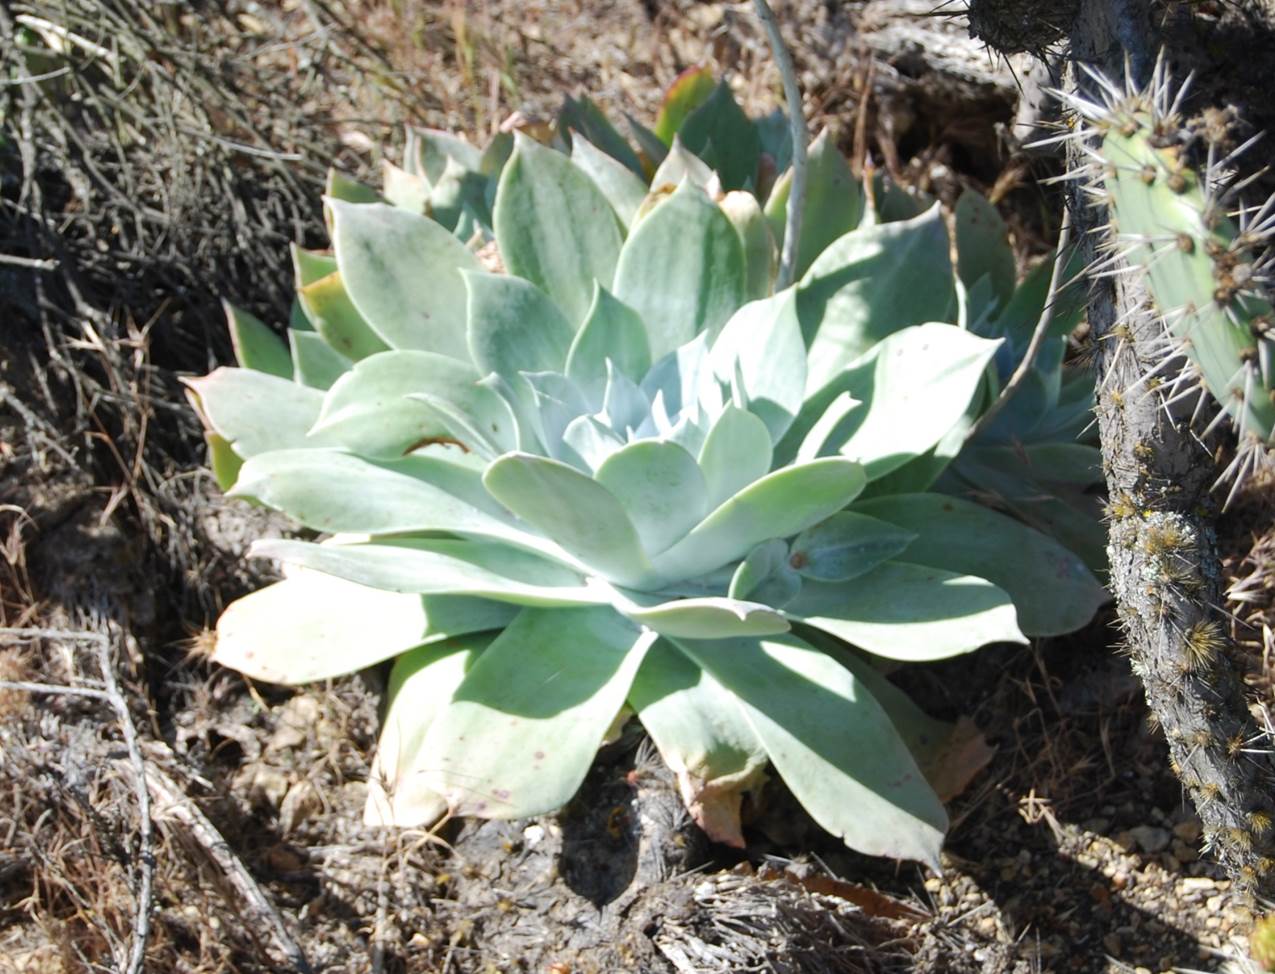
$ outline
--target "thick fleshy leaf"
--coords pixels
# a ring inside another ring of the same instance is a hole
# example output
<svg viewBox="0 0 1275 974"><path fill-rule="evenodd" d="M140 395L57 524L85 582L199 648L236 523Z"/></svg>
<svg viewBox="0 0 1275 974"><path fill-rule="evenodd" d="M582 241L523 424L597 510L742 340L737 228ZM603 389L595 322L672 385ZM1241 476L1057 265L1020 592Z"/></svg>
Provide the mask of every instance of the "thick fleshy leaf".
<svg viewBox="0 0 1275 974"><path fill-rule="evenodd" d="M822 415L845 392L865 404L851 411L835 426L819 449L824 453L837 452L865 463L870 480L879 478L931 449L962 419L1000 342L979 338L953 326L933 322L891 335L809 399L776 452L781 460L793 456Z"/></svg>
<svg viewBox="0 0 1275 974"><path fill-rule="evenodd" d="M667 766L676 776L681 797L696 822L712 839L741 849L744 845L740 818L742 795L762 784L768 757L732 694L670 643L661 639L651 647L633 682L628 700Z"/></svg>
<svg viewBox="0 0 1275 974"><path fill-rule="evenodd" d="M527 372L522 377L530 387L538 421L539 436L546 453L554 459L569 463L581 470L592 469L564 440L565 429L576 419L589 414L591 407L580 388L563 374L556 372Z"/></svg>
<svg viewBox="0 0 1275 974"><path fill-rule="evenodd" d="M563 155L519 134L515 136L516 147L501 176L494 211L495 231L501 254L510 273L523 277L544 290L561 307L574 330L588 313L595 281L610 287L622 241L621 231L606 197L593 181Z"/></svg>
<svg viewBox="0 0 1275 974"><path fill-rule="evenodd" d="M401 168L387 160L382 160L382 191L388 203L418 215L427 215L430 192L429 182L422 174Z"/></svg>
<svg viewBox="0 0 1275 974"><path fill-rule="evenodd" d="M759 300L770 295L774 282L778 253L769 225L754 194L743 191L732 191L725 194L719 205L735 227L744 250L746 273L746 295L749 300Z"/></svg>
<svg viewBox="0 0 1275 974"><path fill-rule="evenodd" d="M671 145L674 137L690 114L711 97L717 85L710 70L703 67L692 67L683 71L674 81L666 92L657 116L654 132L665 145Z"/></svg>
<svg viewBox="0 0 1275 974"><path fill-rule="evenodd" d="M479 227L489 228L491 223L489 195L490 181L485 174L454 158L449 158L439 179L431 186L426 205L426 214L461 239L466 241L476 233Z"/></svg>
<svg viewBox="0 0 1275 974"><path fill-rule="evenodd" d="M568 139L573 156L577 137L582 137L608 157L618 162L636 176L642 173L641 162L628 142L615 128L598 106L587 96L577 99L568 95L559 114L558 133Z"/></svg>
<svg viewBox="0 0 1275 974"><path fill-rule="evenodd" d="M626 443L610 429L593 416L579 416L571 422L563 432L563 441L590 470L596 471L609 456L623 447Z"/></svg>
<svg viewBox="0 0 1275 974"><path fill-rule="evenodd" d="M432 351L463 360L468 358L465 341L465 289L460 272L481 269L474 255L441 225L428 218L386 205L354 205L330 202L334 217L333 242L341 277L352 302L372 329L391 347Z"/></svg>
<svg viewBox="0 0 1275 974"><path fill-rule="evenodd" d="M439 712L448 705L479 654L491 643L491 633L455 639L439 644L418 648L397 658L385 689L388 704L373 765L368 776L368 793L363 822L371 826L419 827L432 824L447 812L447 800L424 785L424 775L434 759L423 747L429 729Z"/></svg>
<svg viewBox="0 0 1275 974"><path fill-rule="evenodd" d="M433 765L422 773L422 785L445 796L453 814L493 818L518 818L552 812L570 800L580 786L605 735L623 705L641 661L655 638L607 608L566 611L525 610L479 656L448 704L430 726L423 747Z"/></svg>
<svg viewBox="0 0 1275 974"><path fill-rule="evenodd" d="M621 584L643 587L650 577L650 565L633 523L615 495L589 476L564 463L524 453L511 453L490 464L482 480L493 497L603 577Z"/></svg>
<svg viewBox="0 0 1275 974"><path fill-rule="evenodd" d="M294 295L290 307L288 325L289 331L312 332L314 327L309 320L298 298Z"/></svg>
<svg viewBox="0 0 1275 974"><path fill-rule="evenodd" d="M759 741L790 790L817 822L855 850L869 854L922 861L937 869L939 850L947 823L946 814L884 710L850 671L825 654L790 636L749 640L676 640L676 644L735 696Z"/></svg>
<svg viewBox="0 0 1275 974"><path fill-rule="evenodd" d="M291 357L285 344L267 325L250 313L223 301L223 306L236 359L241 367L256 370L283 378L291 378L294 372Z"/></svg>
<svg viewBox="0 0 1275 974"><path fill-rule="evenodd" d="M625 112L625 119L633 135L638 147L641 160L643 174L648 177L652 176L656 169L666 157L669 147L649 128L629 114Z"/></svg>
<svg viewBox="0 0 1275 974"><path fill-rule="evenodd" d="M929 322L952 320L956 309L947 231L938 205L909 221L860 228L841 237L815 259L799 288L798 312L810 356L810 382L812 389L824 384L883 338L909 326Z"/></svg>
<svg viewBox="0 0 1275 974"><path fill-rule="evenodd" d="M728 82L722 81L714 89L708 98L688 115L677 132L687 149L695 153L719 173L724 190L735 190L755 186L760 155L760 139L756 128L735 100Z"/></svg>
<svg viewBox="0 0 1275 974"><path fill-rule="evenodd" d="M316 330L333 349L348 359L355 361L388 349L387 345L368 324L355 307L348 294L339 270L298 290L298 296L307 315Z"/></svg>
<svg viewBox="0 0 1275 974"><path fill-rule="evenodd" d="M639 313L650 335L652 359L656 361L703 332L711 340L746 298L746 271L740 238L726 215L700 190L685 183L637 224L622 249L616 271L615 296Z"/></svg>
<svg viewBox="0 0 1275 974"><path fill-rule="evenodd" d="M1081 558L1091 571L1102 572L1107 568L1107 530L1099 518L1100 512L1097 498L1062 482L1037 480L1032 467L1014 447L976 447L971 445L955 461L938 486L946 493L962 495L996 505L1037 530L1055 538ZM1087 463L1083 469L1087 473L1092 469Z"/></svg>
<svg viewBox="0 0 1275 974"><path fill-rule="evenodd" d="M380 195L371 187L341 172L335 168L329 168L325 185L325 195L333 200L360 205L377 203L381 201Z"/></svg>
<svg viewBox="0 0 1275 974"><path fill-rule="evenodd" d="M472 596L516 604L556 607L600 604L606 597L585 585L583 577L561 564L502 543L425 538L398 538L369 543L333 544L271 539L258 540L251 549L252 556L271 558L392 592Z"/></svg>
<svg viewBox="0 0 1275 974"><path fill-rule="evenodd" d="M595 145L579 133L574 133L572 140L571 159L597 186L609 203L624 227L630 226L647 194L647 184L629 167Z"/></svg>
<svg viewBox="0 0 1275 974"><path fill-rule="evenodd" d="M772 449L769 431L763 421L750 412L731 405L722 412L710 430L701 449L698 460L704 475L708 493L707 509L715 509L748 486L767 474L771 465Z"/></svg>
<svg viewBox="0 0 1275 974"><path fill-rule="evenodd" d="M803 576L817 581L834 582L846 581L864 574L905 551L917 536L915 531L861 513L841 512L806 530L792 541L790 560L792 567Z"/></svg>
<svg viewBox="0 0 1275 974"><path fill-rule="evenodd" d="M828 653L855 676L883 708L940 800L946 802L960 795L976 775L989 763L995 752L970 718L962 716L954 724L936 719L923 712L907 695L866 659L835 638L819 630L804 626L799 631L800 637L811 645Z"/></svg>
<svg viewBox="0 0 1275 974"><path fill-rule="evenodd" d="M506 604L467 597L433 596L386 592L313 571L293 570L287 578L234 601L218 619L213 660L253 678L279 684L296 685L354 672L397 655L419 645L470 632L501 628L511 620L519 609Z"/></svg>
<svg viewBox="0 0 1275 974"><path fill-rule="evenodd" d="M789 545L781 539L772 539L753 548L735 570L730 582L728 593L731 598L749 600L777 608L783 608L799 593L802 583L801 577L791 566Z"/></svg>
<svg viewBox="0 0 1275 974"><path fill-rule="evenodd" d="M246 458L268 451L296 447L329 445L321 438L307 440L307 435L319 413L323 396L320 391L257 370L222 367L203 377L183 380L193 394L193 403L209 428L227 441L239 456ZM269 422L262 422L262 417L269 417Z"/></svg>
<svg viewBox="0 0 1275 974"><path fill-rule="evenodd" d="M479 170L481 158L480 150L460 137L442 130L409 126L407 130L407 140L404 151L404 162L406 170L424 176L431 184L441 180L450 160L458 162L467 169Z"/></svg>
<svg viewBox="0 0 1275 974"><path fill-rule="evenodd" d="M637 313L600 285L595 285L593 300L583 325L576 334L567 357L566 374L592 397L600 399L607 383L608 361L634 382L640 382L651 367L650 344L644 323Z"/></svg>
<svg viewBox="0 0 1275 974"><path fill-rule="evenodd" d="M650 187L650 195L643 203L635 217L635 223L639 221L661 202L663 196L673 192L685 182L705 191L716 179L714 172L705 162L685 147L675 135L672 145L654 173Z"/></svg>
<svg viewBox="0 0 1275 974"><path fill-rule="evenodd" d="M209 431L204 434L209 454L209 465L219 488L224 491L228 490L233 486L244 461L233 449L228 441L217 433Z"/></svg>
<svg viewBox="0 0 1275 974"><path fill-rule="evenodd" d="M540 289L517 276L467 272L465 279L468 295L468 343L471 356L480 373L496 373L528 408L532 406L531 390L522 377L527 372L564 372L575 330L555 303Z"/></svg>
<svg viewBox="0 0 1275 974"><path fill-rule="evenodd" d="M967 189L962 194L955 208L955 229L958 275L967 288L973 288L979 280L986 278L990 285L990 296L994 307L1003 307L1010 299L1015 289L1016 267L1013 251L1008 238L1008 228L995 207L984 197L975 191ZM984 309L973 309L976 316Z"/></svg>
<svg viewBox="0 0 1275 974"><path fill-rule="evenodd" d="M862 467L856 463L839 458L827 458L777 471L755 482L725 502L696 527L681 541L655 559L655 567L662 576L671 580L690 578L707 573L743 556L756 545L769 539L791 537L848 505L861 491L866 481Z"/></svg>
<svg viewBox="0 0 1275 974"><path fill-rule="evenodd" d="M802 408L806 381L806 353L797 316L795 290L788 289L767 299L748 303L738 310L727 323L712 348L712 359L715 371L721 381L729 383L737 378L741 381L749 411L765 421L773 442L778 443Z"/></svg>
<svg viewBox="0 0 1275 974"><path fill-rule="evenodd" d="M985 507L955 497L926 493L883 497L860 502L855 509L918 534L902 558L908 562L986 578L1009 593L1017 609L1020 628L1029 636L1053 636L1076 630L1085 624L1109 597L1078 556L1049 537Z"/></svg>
<svg viewBox="0 0 1275 974"><path fill-rule="evenodd" d="M970 652L992 642L1028 642L1018 626L1012 600L1005 591L984 579L904 562L888 562L846 583L806 582L797 598L784 609L791 618L805 621L874 654L911 662L931 661Z"/></svg>
<svg viewBox="0 0 1275 974"><path fill-rule="evenodd" d="M695 458L679 445L665 441L640 439L615 452L596 470L595 479L617 499L629 516L648 555L657 555L679 540L698 523L708 510L708 493L704 476Z"/></svg>
<svg viewBox="0 0 1275 974"><path fill-rule="evenodd" d="M337 271L337 264L335 256L329 252L309 250L300 247L294 243L290 250L294 271L294 287L299 290Z"/></svg>
<svg viewBox="0 0 1275 974"><path fill-rule="evenodd" d="M322 391L327 390L354 366L353 362L333 349L318 333L312 330L300 330L289 328L289 344L294 365L293 378L297 383Z"/></svg>
<svg viewBox="0 0 1275 974"><path fill-rule="evenodd" d="M408 397L424 392L462 406L471 413L500 454L516 447L517 433L509 408L493 390L478 384L478 375L471 367L452 358L429 352L394 350L366 358L334 384L325 399L314 431L324 432L344 446L370 458L394 459L444 433L446 429L430 406Z"/></svg>
<svg viewBox="0 0 1275 974"><path fill-rule="evenodd" d="M772 607L755 602L732 598L714 597L693 597L661 602L658 596L648 596L642 593L617 591L612 600L613 607L634 622L648 627L666 636L702 639L771 635L787 632L790 628L790 622Z"/></svg>
<svg viewBox="0 0 1275 974"><path fill-rule="evenodd" d="M525 547L543 545L542 539L529 535L486 494L479 469L443 456L414 455L395 460L378 461L331 449L278 450L248 459L241 471L232 495L252 498L315 530L340 534L388 534L435 531L507 540Z"/></svg>
<svg viewBox="0 0 1275 974"><path fill-rule="evenodd" d="M825 128L809 147L806 194L796 269L797 277L803 276L817 258L835 241L861 224L867 202L860 182L854 178L848 163L831 137L829 130ZM786 230L787 208L791 187L792 174L790 169L779 179L766 202L765 212L777 246L782 246Z"/></svg>

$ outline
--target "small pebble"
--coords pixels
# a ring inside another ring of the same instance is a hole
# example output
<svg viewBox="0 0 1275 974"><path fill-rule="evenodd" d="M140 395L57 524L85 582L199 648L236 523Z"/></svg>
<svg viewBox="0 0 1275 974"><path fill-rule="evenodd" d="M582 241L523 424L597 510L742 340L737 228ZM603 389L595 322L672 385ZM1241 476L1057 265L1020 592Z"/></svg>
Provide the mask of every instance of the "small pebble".
<svg viewBox="0 0 1275 974"><path fill-rule="evenodd" d="M1151 854L1159 853L1170 845L1172 835L1166 829L1143 825L1129 830L1129 834L1137 845L1144 853Z"/></svg>

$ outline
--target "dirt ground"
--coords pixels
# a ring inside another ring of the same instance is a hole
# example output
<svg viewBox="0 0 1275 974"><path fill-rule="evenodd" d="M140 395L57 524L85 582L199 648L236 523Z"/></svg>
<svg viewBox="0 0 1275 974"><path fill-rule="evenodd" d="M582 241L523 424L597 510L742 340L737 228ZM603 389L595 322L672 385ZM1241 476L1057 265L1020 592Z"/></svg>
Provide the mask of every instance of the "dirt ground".
<svg viewBox="0 0 1275 974"><path fill-rule="evenodd" d="M361 823L383 671L295 691L255 684L206 663L206 631L223 605L269 577L269 567L242 558L251 538L289 531L279 519L221 499L204 468L202 442L175 380L229 359L216 299L224 294L272 321L286 320L288 241L320 239L318 195L327 161L363 175L400 149L402 122L489 133L514 112L550 119L564 94L588 92L609 111L652 119L664 87L686 66L706 63L729 76L746 108L765 112L778 104L778 80L746 4L660 0L447 3L424 0L221 2L189 7L62 0L0 8L4 79L33 73L17 50L22 31L43 20L101 49L83 72L1 88L0 215L0 571L0 973L135 970L196 972L805 971L1103 972L1246 971L1248 928L1266 904L1243 903L1213 866L1124 656L1110 611L1073 636L894 674L935 717L972 720L993 750L988 765L953 804L942 875L854 856L819 831L777 787L753 810L744 853L693 843L654 872L640 835L686 833L665 774L633 734L603 752L581 799L559 816L523 823L450 823L435 832L367 830ZM832 125L846 151L948 201L970 184L1002 204L1024 263L1048 247L1058 208L1036 179L1056 172L1057 161L1023 150L1016 74L969 42L961 19L924 1L800 3L781 4L814 125ZM1270 487L1256 486L1228 515L1228 572L1237 582L1237 656L1250 671L1255 703L1271 701ZM145 939L139 937L138 902L152 903ZM588 876L558 869L583 860Z"/></svg>

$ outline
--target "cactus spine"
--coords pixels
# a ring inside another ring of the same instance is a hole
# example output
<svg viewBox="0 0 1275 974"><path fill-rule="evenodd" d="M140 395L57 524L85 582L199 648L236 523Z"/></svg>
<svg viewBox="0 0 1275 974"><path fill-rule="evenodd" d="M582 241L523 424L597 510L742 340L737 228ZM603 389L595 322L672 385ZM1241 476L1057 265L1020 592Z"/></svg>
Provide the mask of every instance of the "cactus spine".
<svg viewBox="0 0 1275 974"><path fill-rule="evenodd" d="M1164 386L1169 403L1202 387L1215 398L1234 425L1240 442L1236 460L1224 476L1239 483L1275 442L1275 338L1272 334L1272 305L1259 291L1264 282L1262 253L1275 226L1275 199L1258 209L1229 211L1231 195L1226 186L1226 169L1238 150L1219 162L1212 147L1205 172L1198 172L1187 162L1183 123L1178 111L1185 85L1173 98L1163 67L1145 93L1121 93L1089 117L1101 136L1096 149L1101 171L1099 184L1113 215L1110 250L1114 258L1141 270L1166 330L1160 360L1145 380L1150 386Z"/></svg>

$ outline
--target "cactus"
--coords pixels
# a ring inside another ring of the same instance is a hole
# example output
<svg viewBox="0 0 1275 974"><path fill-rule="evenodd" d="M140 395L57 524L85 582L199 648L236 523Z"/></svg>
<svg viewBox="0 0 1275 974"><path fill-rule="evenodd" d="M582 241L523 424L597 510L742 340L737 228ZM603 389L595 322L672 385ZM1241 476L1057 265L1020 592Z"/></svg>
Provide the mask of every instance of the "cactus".
<svg viewBox="0 0 1275 974"><path fill-rule="evenodd" d="M240 364L188 383L207 431L218 477L233 495L282 511L326 539L259 541L253 553L283 562L285 579L230 605L217 625L216 661L281 684L320 680L393 659L388 704L366 814L372 824L421 825L448 813L512 818L552 811L573 797L598 747L629 714L640 720L675 773L688 809L713 838L741 845L740 803L772 766L816 820L858 851L936 863L946 818L921 769L930 755L907 730L923 718L871 668L870 657L922 662L1082 626L1106 596L1082 561L1051 537L973 502L930 492L998 384L993 361L1007 342L955 324L959 288L938 206L894 224L865 219L860 205L830 208L802 232L819 245L797 285L775 291L773 226L787 204L782 176L766 203L734 190L679 138L694 122L721 153L736 139L762 148L727 180L758 186L769 152L760 125L749 139L723 87L641 138L641 156L593 109L568 105L578 127L544 145L522 132L480 153L452 138L416 136L413 164L388 172L384 195L335 181L326 200L334 253L295 252L300 302L287 350L267 327L229 310ZM848 170L827 139L812 149L811 206L844 188ZM1017 293L1012 278L997 281L1010 305Z"/></svg>
<svg viewBox="0 0 1275 974"><path fill-rule="evenodd" d="M1161 389L1168 405L1206 388L1233 424L1239 441L1236 458L1222 477L1239 485L1275 444L1275 339L1272 335L1272 306L1261 290L1266 283L1262 253L1275 226L1275 200L1254 211L1240 206L1233 215L1234 193L1227 183L1227 168L1243 147L1218 161L1210 144L1208 164L1201 173L1192 166L1180 108L1187 86L1174 93L1162 62L1152 83L1143 91L1126 91L1107 82L1105 103L1081 102L1077 106L1091 124L1085 131L1097 135L1093 169L1084 173L1111 208L1110 252L1121 261L1140 269L1163 322L1164 336L1158 351L1159 362L1145 374L1145 384Z"/></svg>

